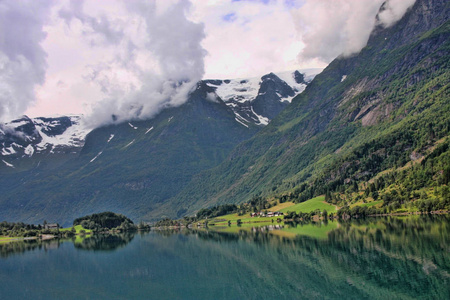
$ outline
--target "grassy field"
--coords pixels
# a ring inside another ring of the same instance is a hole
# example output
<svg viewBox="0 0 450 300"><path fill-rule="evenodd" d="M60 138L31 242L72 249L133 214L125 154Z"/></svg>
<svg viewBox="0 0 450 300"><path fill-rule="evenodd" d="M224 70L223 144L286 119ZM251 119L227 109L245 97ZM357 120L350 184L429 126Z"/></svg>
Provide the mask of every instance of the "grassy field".
<svg viewBox="0 0 450 300"><path fill-rule="evenodd" d="M279 204L266 210L274 212L279 211L285 213L289 211L304 212L310 212L319 209L322 211L326 209L329 213L336 212L336 206L324 203L325 196L319 196L307 201L302 203L296 204L292 202L287 202ZM283 219L283 217L251 217L249 212L240 216L236 213L218 217L208 220L210 224L214 224L218 226L226 226L230 220L232 224L236 224L237 220L240 219L242 223L256 223L262 226L271 224L276 222L278 218ZM206 221L201 219L200 223L204 223Z"/></svg>
<svg viewBox="0 0 450 300"><path fill-rule="evenodd" d="M25 239L22 237L14 237L4 236L0 236L0 243L7 243L12 241L23 240ZM77 225L76 227L75 225L76 234L79 234L81 230L83 230L84 229L87 235L88 235L92 233L92 230L82 228L82 226L81 225ZM71 227L67 227L69 228L64 228L60 229L61 232L68 231L69 231L73 228Z"/></svg>
<svg viewBox="0 0 450 300"><path fill-rule="evenodd" d="M4 243L8 243L14 241L18 241L26 239L23 237L14 237L4 236L0 236L0 244ZM31 238L34 239L34 238L35 237ZM30 239L29 237L28 239Z"/></svg>
<svg viewBox="0 0 450 300"><path fill-rule="evenodd" d="M308 213L318 209L322 211L325 210L329 213L333 212L334 214L336 211L336 207L327 203L323 202L325 201L325 197L323 196L319 196L314 198L301 203L300 203L286 207L280 210L281 212L286 213L289 211L301 212Z"/></svg>
<svg viewBox="0 0 450 300"><path fill-rule="evenodd" d="M12 239L16 239L14 237L0 236L0 243L4 243L8 242Z"/></svg>
<svg viewBox="0 0 450 300"><path fill-rule="evenodd" d="M88 229L84 229L81 225L77 225L75 226L76 234L79 234L81 230L85 230L85 233L88 234L92 233L92 230ZM59 230L61 231L69 231L73 228L71 227L67 227L69 228L63 228Z"/></svg>
<svg viewBox="0 0 450 300"><path fill-rule="evenodd" d="M241 216L237 214L232 214L218 217L211 220L210 219L210 223L213 223L220 226L228 224L228 220L232 222L232 224L236 224L237 220L239 219L244 223L257 223L261 225L262 226L263 225L272 224L272 219L276 223L277 218L279 218L283 219L283 217L273 217L269 218L265 217L251 217L249 213L246 214ZM202 223L206 220L202 220L201 223Z"/></svg>
<svg viewBox="0 0 450 300"><path fill-rule="evenodd" d="M281 210L294 205L296 204L293 202L283 202L285 203L281 203L267 210L275 212L276 211L281 211Z"/></svg>

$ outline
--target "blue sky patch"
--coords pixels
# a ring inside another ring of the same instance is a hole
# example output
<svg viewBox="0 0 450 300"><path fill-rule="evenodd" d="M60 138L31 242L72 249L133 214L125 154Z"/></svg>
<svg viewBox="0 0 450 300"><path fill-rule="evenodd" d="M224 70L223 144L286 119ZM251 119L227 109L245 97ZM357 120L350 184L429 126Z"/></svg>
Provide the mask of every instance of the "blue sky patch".
<svg viewBox="0 0 450 300"><path fill-rule="evenodd" d="M237 18L236 14L234 13L230 13L228 14L223 16L222 19L227 22L234 22Z"/></svg>

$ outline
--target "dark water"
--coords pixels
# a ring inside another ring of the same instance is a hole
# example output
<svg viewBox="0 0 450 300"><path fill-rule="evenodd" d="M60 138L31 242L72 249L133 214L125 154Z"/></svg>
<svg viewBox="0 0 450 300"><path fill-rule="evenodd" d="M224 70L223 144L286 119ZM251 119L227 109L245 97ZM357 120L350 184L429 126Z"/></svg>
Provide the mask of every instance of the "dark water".
<svg viewBox="0 0 450 300"><path fill-rule="evenodd" d="M70 241L55 241L44 243L12 243L0 246L0 299L275 299L450 299L450 220L447 215L433 218L425 217L379 219L339 224L331 222L327 225L307 225L270 231L259 231L248 228L239 228L233 233L211 231L179 233L159 232L134 235L101 236L74 242ZM303 231L309 235L294 235Z"/></svg>

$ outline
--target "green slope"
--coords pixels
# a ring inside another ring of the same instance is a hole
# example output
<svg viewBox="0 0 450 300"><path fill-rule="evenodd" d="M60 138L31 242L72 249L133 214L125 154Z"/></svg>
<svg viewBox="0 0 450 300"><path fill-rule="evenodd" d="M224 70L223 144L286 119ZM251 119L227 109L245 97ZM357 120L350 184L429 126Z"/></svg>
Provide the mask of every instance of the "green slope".
<svg viewBox="0 0 450 300"><path fill-rule="evenodd" d="M105 211L112 211L126 215L136 220L150 219L146 213L157 209L164 201L174 196L191 180L192 176L203 170L216 166L225 159L234 146L253 135L260 128L256 126L245 127L236 122L234 113L222 102L213 102L206 100L206 93L210 92L208 86L204 85L198 87L187 102L181 106L164 110L151 120L143 121L133 121L117 125L108 126L94 130L87 136L85 145L79 157L66 164L61 168L53 171L37 170L0 177L0 185L2 189L0 220L39 222L46 219L64 224L80 216ZM181 215L187 210L180 206L171 216Z"/></svg>
<svg viewBox="0 0 450 300"><path fill-rule="evenodd" d="M325 202L324 203L325 198L324 196L320 196L294 205L280 210L281 212L285 213L294 211L298 213L299 212L308 213L317 210L324 211L322 210L327 210L328 213L335 212L336 212L336 207Z"/></svg>
<svg viewBox="0 0 450 300"><path fill-rule="evenodd" d="M127 215L136 220L155 220L166 216L175 218L193 214L201 208L226 203L242 203L254 197L279 198L289 201L301 202L323 194L333 204L344 206L381 200L394 209L413 201L419 210L438 206L433 201L442 201L444 207L448 207L450 174L450 95L449 91L450 3L444 0L417 0L412 9L394 26L387 28L378 27L372 34L366 47L356 56L337 58L267 126L254 135L260 128L247 128L238 124L232 111L223 103L215 103L206 101L207 86L201 87L184 106L164 110L151 120L100 128L91 132L79 157L54 170L37 169L1 177L0 220L41 222L45 219L63 224L79 216L107 210Z"/></svg>
<svg viewBox="0 0 450 300"><path fill-rule="evenodd" d="M384 170L401 167L412 161L411 157L433 155L430 151L438 140L443 140L447 145L450 127L449 62L450 38L449 5L446 1L417 1L413 8L395 25L387 29L379 28L373 33L366 47L357 56L337 58L283 111L270 124L251 139L240 144L221 165L198 176L175 198L162 207L162 211L170 211L181 205L189 208L187 213L193 213L201 207L224 203L236 203L245 202L255 195L269 197L287 194L291 200L303 201L328 191L335 194L344 193L352 183L361 186ZM432 161L436 167L426 177L431 180L425 186L446 185L444 173L449 166L448 148ZM416 176L418 172L427 172L424 166L421 170L411 169L405 176ZM415 184L410 190L409 199L414 199L412 192L420 186Z"/></svg>

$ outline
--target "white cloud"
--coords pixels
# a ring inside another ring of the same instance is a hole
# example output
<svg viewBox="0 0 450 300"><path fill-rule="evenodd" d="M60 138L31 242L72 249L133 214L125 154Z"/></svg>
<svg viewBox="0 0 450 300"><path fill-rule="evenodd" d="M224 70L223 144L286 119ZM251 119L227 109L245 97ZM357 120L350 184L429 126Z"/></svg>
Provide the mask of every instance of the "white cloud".
<svg viewBox="0 0 450 300"><path fill-rule="evenodd" d="M325 0L307 0L305 4L300 8L293 12L296 22L296 26L300 36L305 46L299 55L299 63L317 60L328 63L341 54L347 56L359 52L367 43L371 32L376 24L376 16L381 6L385 0L343 0L339 1ZM414 4L415 0L391 0L386 3L386 10L380 14L380 21L385 26L390 26L395 22L399 20L410 6Z"/></svg>
<svg viewBox="0 0 450 300"><path fill-rule="evenodd" d="M232 78L261 76L267 73L275 71L291 70L299 68L314 67L318 65L299 66L296 57L303 45L299 39L291 13L292 5L286 5L286 1L281 0L264 3L259 1L210 1L198 0L193 2L194 6L190 17L198 22L204 22L205 26L206 37L203 42L203 46L208 52L205 62L205 73L207 78Z"/></svg>
<svg viewBox="0 0 450 300"><path fill-rule="evenodd" d="M392 26L396 22L401 19L402 16L406 13L407 9L411 7L415 2L417 0L391 0L386 2L382 10L378 16L379 18L379 22L383 25L387 27Z"/></svg>
<svg viewBox="0 0 450 300"><path fill-rule="evenodd" d="M16 10L19 17L0 18L4 34L25 45L19 48L0 43L0 78L0 117L6 118L24 111L32 116L86 112L91 126L113 122L112 114L118 120L150 117L164 107L181 104L200 78L221 78L256 77L272 72L314 67L323 67L338 55L358 52L366 43L375 22L375 17L383 0L313 0L297 1L275 0L268 1L182 0L108 0L108 5L98 1L61 0L54 3L49 20L45 22L50 6L35 2L12 1L0 2L0 7L9 7ZM391 0L380 15L380 21L387 26L399 19L414 0ZM15 31L7 32L9 23L30 31L23 39ZM8 16L2 9L0 16ZM13 57L5 51L16 53Z"/></svg>
<svg viewBox="0 0 450 300"><path fill-rule="evenodd" d="M131 119L145 119L151 117L165 107L180 105L186 101L188 94L202 78L204 73L204 57L206 52L201 45L204 34L203 25L186 19L186 14L190 7L190 2L181 0L167 5L167 2L152 1L148 2L128 2L126 6L127 11L133 16L131 22L123 29L125 33L130 27L134 29L135 34L126 35L118 45L113 45L118 51L112 60L91 66L91 71L89 79L100 84L102 90L107 96L101 101L93 104L91 114L87 117L87 121L92 127L107 123L120 122ZM117 44L113 39L112 43Z"/></svg>
<svg viewBox="0 0 450 300"><path fill-rule="evenodd" d="M35 101L35 87L45 82L45 72L47 67L46 60L46 54L39 43L47 36L42 29L48 15L51 2L47 1L36 2L37 1L4 1L0 2L0 120L3 121L9 120L23 114L27 107Z"/></svg>
<svg viewBox="0 0 450 300"><path fill-rule="evenodd" d="M139 119L151 117L163 107L179 105L185 101L188 93L202 77L204 72L204 56L206 52L200 43L204 37L203 25L188 20L185 15L191 7L189 1L109 1L106 7L94 1L79 2L74 0L61 3L52 11L52 21L47 29L49 33L48 37L44 42L44 48L48 51L50 67L47 82L38 91L39 104L27 110L31 115L42 115L42 109L47 115L50 111L63 113L84 111L87 123L92 127L113 122L113 118L118 122L130 119Z"/></svg>

